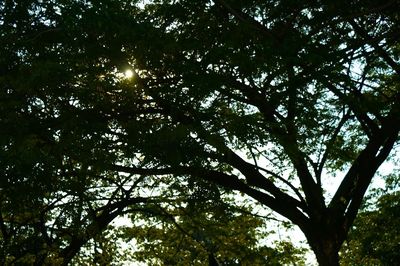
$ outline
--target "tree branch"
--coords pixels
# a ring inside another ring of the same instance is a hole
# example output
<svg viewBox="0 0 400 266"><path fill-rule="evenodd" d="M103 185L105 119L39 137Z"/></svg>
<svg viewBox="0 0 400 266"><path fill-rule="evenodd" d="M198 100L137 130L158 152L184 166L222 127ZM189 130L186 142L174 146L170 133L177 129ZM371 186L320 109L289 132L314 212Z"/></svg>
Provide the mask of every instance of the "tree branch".
<svg viewBox="0 0 400 266"><path fill-rule="evenodd" d="M209 170L201 168L189 167L175 167L160 169L140 169L132 167L118 166L113 166L114 170L134 174L138 174L163 175L167 174L188 175L196 176L230 189L239 191L249 196L254 198L275 211L289 219L300 226L304 226L307 224L306 219L307 219L301 211L297 208L301 206L300 202L282 192L278 192L284 195L280 197L275 198L250 187L242 181L236 176L223 173L213 170ZM242 166L247 169L243 171L256 171L250 163L250 165L252 170L248 169L249 165Z"/></svg>
<svg viewBox="0 0 400 266"><path fill-rule="evenodd" d="M271 31L259 22L250 16L243 12L239 10L237 10L230 5L224 0L213 0L214 2L215 3L224 8L230 13L236 17L239 21L248 25L262 34L274 41L277 39L276 36L273 35Z"/></svg>
<svg viewBox="0 0 400 266"><path fill-rule="evenodd" d="M257 166L257 168L278 179L288 186L297 196L302 203L303 203L305 207L307 203L306 202L303 197L300 193L298 189L291 183L287 180L279 175L271 171L259 166Z"/></svg>
<svg viewBox="0 0 400 266"><path fill-rule="evenodd" d="M357 198L362 198L376 171L381 164L387 157L394 144L397 139L400 128L400 119L396 115L396 111L394 114L390 116L382 127L369 142L363 151L362 150L347 173L331 201L328 208L344 213L352 200L355 199L354 207L358 204Z"/></svg>
<svg viewBox="0 0 400 266"><path fill-rule="evenodd" d="M398 138L398 134L400 130L399 119L387 119L386 124L390 128L392 132L388 132L388 137L384 141L375 158L376 169L373 168L374 172L370 174L372 178L367 178L363 177L359 182L354 189L353 196L346 212L345 217L345 222L344 224L346 233L349 230L353 222L362 203L363 198L366 191L375 172L384 161L389 155L394 145ZM396 129L392 130L394 126Z"/></svg>
<svg viewBox="0 0 400 266"><path fill-rule="evenodd" d="M377 41L372 38L365 29L364 29L360 26L353 20L348 20L348 21L351 25L356 33L362 37L367 43L371 45L383 60L398 74L396 75L400 75L400 65L395 62L386 51L384 51Z"/></svg>
<svg viewBox="0 0 400 266"><path fill-rule="evenodd" d="M351 116L350 115L350 111L347 111L347 113L343 115L337 126L332 134L331 138L329 139L324 153L318 165L317 170L316 176L319 184L321 184L321 176L323 168L326 162L331 149L344 124L346 123Z"/></svg>
<svg viewBox="0 0 400 266"><path fill-rule="evenodd" d="M139 203L148 201L147 198L136 197L138 198L127 198L123 201L115 203L109 204L100 208L96 211L96 215L92 217L93 221L86 229L84 232L75 232L68 246L63 249L60 253L60 255L63 259L62 266L67 266L73 258L79 251L83 245L87 243L91 239L104 230L113 219L120 215L127 206Z"/></svg>
<svg viewBox="0 0 400 266"><path fill-rule="evenodd" d="M379 127L378 126L358 104L353 101L355 100L350 99L349 96L342 92L337 88L333 85L327 82L324 82L328 89L332 92L338 97L345 103L347 104L357 118L364 131L369 138L373 138L371 137L377 132Z"/></svg>

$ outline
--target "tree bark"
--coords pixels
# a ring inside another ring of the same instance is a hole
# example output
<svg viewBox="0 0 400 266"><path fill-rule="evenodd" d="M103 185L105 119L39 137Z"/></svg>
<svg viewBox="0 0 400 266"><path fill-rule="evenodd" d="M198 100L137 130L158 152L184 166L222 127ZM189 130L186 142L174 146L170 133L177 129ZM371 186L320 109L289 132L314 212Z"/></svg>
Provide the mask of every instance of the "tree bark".
<svg viewBox="0 0 400 266"><path fill-rule="evenodd" d="M312 245L312 248L316 256L319 265L322 266L339 266L339 261L338 248L335 247L335 243L331 243L333 242L331 241L324 240L326 241L322 241L318 244L314 245Z"/></svg>
<svg viewBox="0 0 400 266"><path fill-rule="evenodd" d="M341 236L334 231L331 227L325 227L325 230L320 227L319 225L314 223L314 226L310 226L308 232L305 232L306 237L315 255L320 266L339 266L339 251L342 244L344 240L344 236Z"/></svg>
<svg viewBox="0 0 400 266"><path fill-rule="evenodd" d="M310 246L313 251L320 266L339 266L339 251L345 239L346 235L345 231L343 229L343 219L332 213L326 212L316 216L312 217L308 224L301 229L305 235Z"/></svg>

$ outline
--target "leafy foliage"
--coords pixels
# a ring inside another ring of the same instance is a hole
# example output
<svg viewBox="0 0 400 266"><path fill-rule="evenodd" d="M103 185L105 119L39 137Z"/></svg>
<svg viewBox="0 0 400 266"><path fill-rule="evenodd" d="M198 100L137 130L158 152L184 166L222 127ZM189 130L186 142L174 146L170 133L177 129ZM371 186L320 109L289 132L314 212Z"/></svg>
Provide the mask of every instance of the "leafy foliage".
<svg viewBox="0 0 400 266"><path fill-rule="evenodd" d="M384 191L378 191L381 195L372 206L366 205L364 210L357 217L348 239L342 250L342 265L391 265L396 264L399 259L399 242L400 244L398 223L400 222L400 195L398 190L393 192Z"/></svg>
<svg viewBox="0 0 400 266"><path fill-rule="evenodd" d="M158 204L144 212L137 213L131 216L133 225L121 229L121 237L129 241L133 239L136 244L136 249L132 252L133 259L153 265L211 265L216 262L220 265L287 265L291 264L304 265L302 258L304 250L295 247L287 241L277 241L270 247L260 243L272 232L265 232L265 227L269 217L257 217L244 207L231 206L234 200L225 196L212 196L212 191L203 185L200 195L199 190L200 186L196 186L194 191L188 196L169 204L162 205Z"/></svg>

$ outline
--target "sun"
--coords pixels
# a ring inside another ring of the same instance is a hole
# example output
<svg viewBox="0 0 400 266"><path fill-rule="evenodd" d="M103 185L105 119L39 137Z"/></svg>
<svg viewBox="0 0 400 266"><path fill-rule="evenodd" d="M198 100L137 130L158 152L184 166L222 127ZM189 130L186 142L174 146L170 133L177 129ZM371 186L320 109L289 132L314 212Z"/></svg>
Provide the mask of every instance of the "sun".
<svg viewBox="0 0 400 266"><path fill-rule="evenodd" d="M132 78L134 74L134 72L132 70L128 69L124 72L124 75L127 80L128 79Z"/></svg>

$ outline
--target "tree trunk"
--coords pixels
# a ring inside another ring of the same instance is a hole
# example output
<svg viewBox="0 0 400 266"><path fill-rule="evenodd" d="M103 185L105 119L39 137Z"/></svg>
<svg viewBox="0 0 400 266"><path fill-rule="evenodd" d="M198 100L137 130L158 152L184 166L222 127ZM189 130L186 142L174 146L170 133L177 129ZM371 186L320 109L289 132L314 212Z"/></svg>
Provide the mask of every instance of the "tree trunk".
<svg viewBox="0 0 400 266"><path fill-rule="evenodd" d="M336 215L332 212L323 212L315 214L308 223L302 225L301 229L305 235L310 246L313 251L320 266L339 266L339 251L346 237L346 232L343 225L343 220L340 215Z"/></svg>
<svg viewBox="0 0 400 266"><path fill-rule="evenodd" d="M309 243L315 255L320 266L339 266L339 252L341 245L343 241L340 241L336 234L330 234L325 231L320 231L317 229L310 235L306 235Z"/></svg>
<svg viewBox="0 0 400 266"><path fill-rule="evenodd" d="M320 241L320 244L316 246L314 245L313 244L312 248L315 254L319 265L322 266L339 266L339 261L338 248L336 248L334 243L328 243L331 241Z"/></svg>

